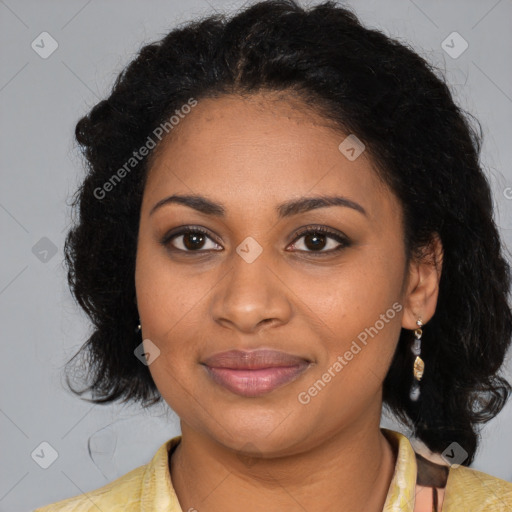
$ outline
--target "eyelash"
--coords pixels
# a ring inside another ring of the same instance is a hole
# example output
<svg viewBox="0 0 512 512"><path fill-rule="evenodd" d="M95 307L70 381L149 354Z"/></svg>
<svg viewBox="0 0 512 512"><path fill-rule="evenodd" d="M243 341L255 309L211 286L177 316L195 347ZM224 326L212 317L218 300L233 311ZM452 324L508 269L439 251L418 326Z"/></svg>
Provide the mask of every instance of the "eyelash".
<svg viewBox="0 0 512 512"><path fill-rule="evenodd" d="M340 245L334 249L331 249L327 251L310 251L300 250L297 252L312 254L316 256L329 255L338 252L352 244L350 242L346 237L323 226L313 226L305 229L298 230L294 235L293 246L301 238L310 234L323 234L337 241ZM204 229L200 227L189 226L178 232L165 235L161 242L164 247L169 247L171 241L178 237L183 235L200 233L211 239L218 244L218 242ZM211 251L220 252L216 250L202 250L200 249L195 251L179 249L174 247L170 250L186 253L202 253Z"/></svg>

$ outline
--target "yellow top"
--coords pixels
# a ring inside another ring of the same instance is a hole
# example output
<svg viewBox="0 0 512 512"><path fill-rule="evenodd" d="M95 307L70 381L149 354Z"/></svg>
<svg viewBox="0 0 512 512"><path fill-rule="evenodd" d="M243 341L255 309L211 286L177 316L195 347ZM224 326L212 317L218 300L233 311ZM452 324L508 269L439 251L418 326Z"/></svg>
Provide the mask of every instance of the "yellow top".
<svg viewBox="0 0 512 512"><path fill-rule="evenodd" d="M172 484L168 464L168 453L182 440L180 435L167 441L161 446L148 464L136 468L101 488L36 509L34 512L130 512L183 512ZM512 512L512 483L500 479L464 466L451 466L449 472L442 505L442 512ZM415 453L407 437L400 433L387 429L381 429L398 448L395 470L382 512L416 512L415 507L417 468Z"/></svg>

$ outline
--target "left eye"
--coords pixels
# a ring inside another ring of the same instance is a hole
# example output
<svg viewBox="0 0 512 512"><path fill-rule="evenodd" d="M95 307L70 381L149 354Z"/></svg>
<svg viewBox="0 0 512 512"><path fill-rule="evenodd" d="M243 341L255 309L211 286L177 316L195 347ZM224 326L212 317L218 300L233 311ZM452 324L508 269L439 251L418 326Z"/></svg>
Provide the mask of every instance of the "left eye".
<svg viewBox="0 0 512 512"><path fill-rule="evenodd" d="M340 234L331 231L322 227L317 228L311 228L295 234L297 240L304 238L303 246L310 250L297 249L305 252L328 253L338 251L350 245L348 239ZM297 242L296 241L291 245L296 248L297 248ZM330 239L331 243L326 242ZM327 250L320 250L327 248Z"/></svg>

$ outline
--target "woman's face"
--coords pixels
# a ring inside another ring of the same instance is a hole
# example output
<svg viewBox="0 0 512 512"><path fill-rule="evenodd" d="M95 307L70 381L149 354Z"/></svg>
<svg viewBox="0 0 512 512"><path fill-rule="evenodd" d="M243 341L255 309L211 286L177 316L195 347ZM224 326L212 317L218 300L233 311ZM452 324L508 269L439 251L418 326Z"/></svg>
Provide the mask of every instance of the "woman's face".
<svg viewBox="0 0 512 512"><path fill-rule="evenodd" d="M280 454L301 452L342 430L380 421L382 383L393 356L402 325L413 330L415 317L408 312L408 296L415 284L407 279L401 212L397 198L378 180L364 151L359 156L350 150L350 139L339 148L347 135L334 130L302 106L261 94L244 99L230 96L201 100L179 124L151 167L142 201L136 270L137 300L146 352L158 354L148 367L162 396L188 428L237 450L249 443L260 453ZM211 358L224 351L250 352L262 349L279 351L288 356L282 359L263 356L250 367L246 358ZM292 206L318 196L342 197L351 202L313 208ZM170 201L154 209L159 202L173 195L198 197L188 205ZM329 233L299 234L308 227L326 229ZM186 228L199 228L205 232L181 233Z"/></svg>

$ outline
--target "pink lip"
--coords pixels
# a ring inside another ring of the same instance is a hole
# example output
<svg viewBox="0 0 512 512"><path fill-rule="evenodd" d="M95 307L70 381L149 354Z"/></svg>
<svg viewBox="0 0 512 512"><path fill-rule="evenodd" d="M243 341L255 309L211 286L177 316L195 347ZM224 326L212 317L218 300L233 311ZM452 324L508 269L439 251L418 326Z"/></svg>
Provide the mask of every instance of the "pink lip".
<svg viewBox="0 0 512 512"><path fill-rule="evenodd" d="M260 396L294 380L310 366L310 361L301 357L277 351L264 349L247 352L233 350L216 354L208 358L203 362L209 376L217 383L234 393L242 396L251 397Z"/></svg>

